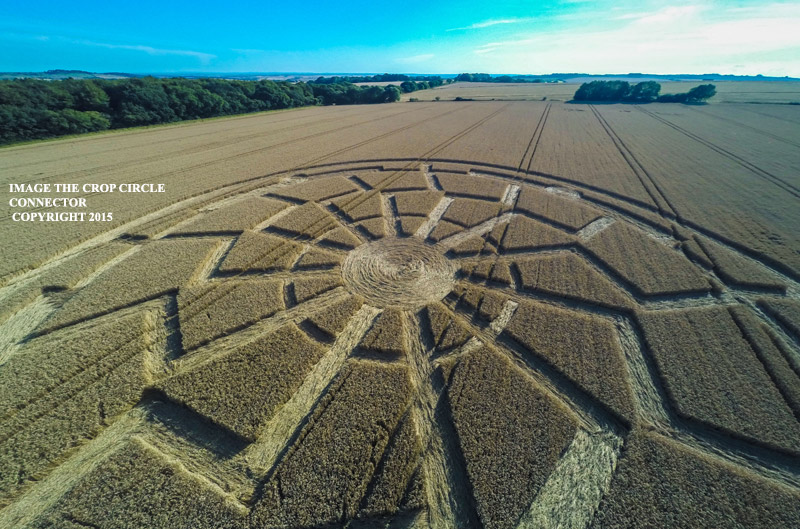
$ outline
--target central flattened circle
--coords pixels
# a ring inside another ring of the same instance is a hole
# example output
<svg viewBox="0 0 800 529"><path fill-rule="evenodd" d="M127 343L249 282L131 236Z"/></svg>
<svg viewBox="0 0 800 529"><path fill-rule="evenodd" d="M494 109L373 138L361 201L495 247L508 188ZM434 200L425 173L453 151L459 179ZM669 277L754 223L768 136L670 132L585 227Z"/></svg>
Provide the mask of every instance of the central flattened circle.
<svg viewBox="0 0 800 529"><path fill-rule="evenodd" d="M392 307L415 308L443 298L451 291L455 275L455 266L437 250L414 238L404 239L389 238L361 245L349 253L342 266L342 273L345 284L349 291L366 299L369 303L379 307Z"/></svg>

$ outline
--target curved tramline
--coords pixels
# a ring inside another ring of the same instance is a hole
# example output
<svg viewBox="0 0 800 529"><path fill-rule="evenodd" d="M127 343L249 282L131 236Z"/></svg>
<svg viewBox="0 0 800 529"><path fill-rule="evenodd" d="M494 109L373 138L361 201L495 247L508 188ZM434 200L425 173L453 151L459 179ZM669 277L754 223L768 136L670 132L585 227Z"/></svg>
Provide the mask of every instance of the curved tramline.
<svg viewBox="0 0 800 529"><path fill-rule="evenodd" d="M628 201L621 207L595 189L529 170L549 111L547 106L516 168L435 157L443 148L503 110L498 110L417 159L361 160L305 167L247 182L247 186L190 199L84 243L2 289L0 303L9 307L0 334L0 527L111 526L123 519L149 524L162 505L170 504L170 517L196 527L602 527L659 525L660 499L669 496L681 522L717 501L720 512L789 527L800 501L800 357L796 332L800 283L716 238L670 219L648 222L655 211Z"/></svg>

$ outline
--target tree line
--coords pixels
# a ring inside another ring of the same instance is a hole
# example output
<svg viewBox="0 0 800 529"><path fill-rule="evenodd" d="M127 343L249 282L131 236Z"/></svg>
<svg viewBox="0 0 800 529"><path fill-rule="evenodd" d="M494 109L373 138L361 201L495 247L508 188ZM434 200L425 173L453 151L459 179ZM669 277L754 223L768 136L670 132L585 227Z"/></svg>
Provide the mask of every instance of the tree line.
<svg viewBox="0 0 800 529"><path fill-rule="evenodd" d="M691 103L703 102L716 94L715 85L711 84L700 85L691 89L685 93L660 95L661 85L654 81L642 82L632 85L626 81L614 80L616 81L592 81L581 85L572 98L577 101L641 102L668 102Z"/></svg>
<svg viewBox="0 0 800 529"><path fill-rule="evenodd" d="M538 78L531 79L530 77L502 75L494 77L487 73L460 73L453 79L457 82L475 82L498 83L541 83L545 80Z"/></svg>
<svg viewBox="0 0 800 529"><path fill-rule="evenodd" d="M312 82L316 84L357 83L384 82L423 81L431 83L435 83L435 87L443 84L452 82L452 79L443 79L439 76L411 76L404 74L391 74L385 73L369 76L337 76L327 77L321 76Z"/></svg>
<svg viewBox="0 0 800 529"><path fill-rule="evenodd" d="M400 100L401 90L397 86L361 87L345 82L327 84L278 82L267 80L251 81L216 79L196 79L143 77L117 80L71 79L56 81L25 79L0 81L0 143L6 143L118 128L139 126L312 105L332 105L386 103Z"/></svg>

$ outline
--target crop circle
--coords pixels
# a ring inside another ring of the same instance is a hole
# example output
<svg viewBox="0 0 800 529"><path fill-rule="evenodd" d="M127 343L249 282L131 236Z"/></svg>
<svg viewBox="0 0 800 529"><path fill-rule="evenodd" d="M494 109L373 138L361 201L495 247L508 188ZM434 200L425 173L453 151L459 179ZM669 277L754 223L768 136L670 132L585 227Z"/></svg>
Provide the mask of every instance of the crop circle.
<svg viewBox="0 0 800 529"><path fill-rule="evenodd" d="M443 299L452 289L456 267L435 248L415 239L390 238L362 245L350 252L342 265L342 273L345 285L351 292L364 298L370 303L380 307L395 307L412 308Z"/></svg>

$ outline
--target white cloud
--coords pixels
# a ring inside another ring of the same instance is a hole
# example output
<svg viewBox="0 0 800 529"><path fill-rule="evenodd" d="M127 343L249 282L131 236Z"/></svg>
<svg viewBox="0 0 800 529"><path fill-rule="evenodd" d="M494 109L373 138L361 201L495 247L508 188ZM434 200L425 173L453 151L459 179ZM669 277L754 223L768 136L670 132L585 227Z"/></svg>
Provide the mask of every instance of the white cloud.
<svg viewBox="0 0 800 529"><path fill-rule="evenodd" d="M207 62L216 57L216 55L200 52L188 50L183 50L156 48L150 46L142 45L114 44L98 42L87 40L73 40L73 43L91 46L101 47L109 49L118 49L144 52L150 55L173 55L194 57L198 59L202 62Z"/></svg>
<svg viewBox="0 0 800 529"><path fill-rule="evenodd" d="M446 31L457 31L484 28L504 24L514 24L521 23L533 20L533 17L526 17L524 18L517 18L495 19L485 21L472 24L468 26L447 29Z"/></svg>
<svg viewBox="0 0 800 529"><path fill-rule="evenodd" d="M800 75L800 30L800 4L770 4L755 10L712 10L699 6L668 7L650 12L630 14L614 18L616 28L604 30L584 30L574 27L564 30L523 34L512 40L485 43L472 49L481 62L471 68L481 67L494 72L521 72L539 73L575 71L591 73L622 73L635 71L658 73L724 73L737 64L738 73L761 73L776 72L776 64L784 62L783 75Z"/></svg>
<svg viewBox="0 0 800 529"><path fill-rule="evenodd" d="M693 5L687 5L685 6L669 6L659 10L651 12L647 12L627 13L614 18L618 20L631 20L639 24L659 24L676 23L682 19L689 18L707 8L705 6Z"/></svg>
<svg viewBox="0 0 800 529"><path fill-rule="evenodd" d="M395 59L395 62L401 64L415 64L424 62L428 61L433 58L434 58L435 54L420 54L420 55L398 58Z"/></svg>

